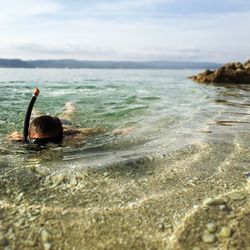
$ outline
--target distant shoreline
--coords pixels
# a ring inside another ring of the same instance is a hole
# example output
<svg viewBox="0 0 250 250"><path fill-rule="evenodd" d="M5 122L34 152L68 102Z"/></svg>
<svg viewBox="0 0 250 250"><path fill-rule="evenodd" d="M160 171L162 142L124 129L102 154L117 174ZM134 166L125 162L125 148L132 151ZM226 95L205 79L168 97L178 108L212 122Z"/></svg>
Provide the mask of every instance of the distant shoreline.
<svg viewBox="0 0 250 250"><path fill-rule="evenodd" d="M76 60L72 59L50 60L32 60L10 59L0 59L0 68L26 68L31 69L40 68L47 69L51 68L58 69L202 69L206 68L213 69L217 68L223 64L218 63L206 62L179 61L143 61L139 62L133 61L98 61Z"/></svg>

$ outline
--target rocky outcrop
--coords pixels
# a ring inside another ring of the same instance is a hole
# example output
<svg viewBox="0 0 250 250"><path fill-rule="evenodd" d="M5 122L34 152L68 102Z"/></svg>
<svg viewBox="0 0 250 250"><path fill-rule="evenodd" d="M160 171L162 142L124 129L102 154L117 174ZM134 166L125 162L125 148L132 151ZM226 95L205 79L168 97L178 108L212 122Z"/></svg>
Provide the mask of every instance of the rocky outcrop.
<svg viewBox="0 0 250 250"><path fill-rule="evenodd" d="M213 71L208 69L204 72L194 76L188 77L191 79L197 82L202 83L217 83L238 84L250 84L250 60L249 60L243 64L239 62L226 64L219 68Z"/></svg>

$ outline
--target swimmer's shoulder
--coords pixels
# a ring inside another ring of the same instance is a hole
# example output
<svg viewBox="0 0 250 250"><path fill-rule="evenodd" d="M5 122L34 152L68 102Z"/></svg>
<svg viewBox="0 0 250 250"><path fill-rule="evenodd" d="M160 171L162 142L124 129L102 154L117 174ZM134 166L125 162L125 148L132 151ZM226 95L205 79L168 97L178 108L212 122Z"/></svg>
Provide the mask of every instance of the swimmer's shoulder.
<svg viewBox="0 0 250 250"><path fill-rule="evenodd" d="M104 132L104 129L98 128L72 128L68 126L64 126L64 136L77 136L75 135L87 136L85 137L92 135Z"/></svg>

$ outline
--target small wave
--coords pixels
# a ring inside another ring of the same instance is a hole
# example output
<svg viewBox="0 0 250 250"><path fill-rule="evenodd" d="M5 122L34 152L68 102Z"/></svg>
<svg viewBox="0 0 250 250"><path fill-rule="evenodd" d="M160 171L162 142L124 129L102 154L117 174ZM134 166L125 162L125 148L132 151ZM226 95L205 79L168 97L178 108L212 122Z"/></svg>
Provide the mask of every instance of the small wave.
<svg viewBox="0 0 250 250"><path fill-rule="evenodd" d="M131 104L136 102L137 98L137 96L130 96L130 97L123 99L125 100L127 104Z"/></svg>
<svg viewBox="0 0 250 250"><path fill-rule="evenodd" d="M225 105L240 107L246 108L250 107L250 103L245 103L233 102L228 100L220 99L216 99L215 102L218 103L227 104Z"/></svg>
<svg viewBox="0 0 250 250"><path fill-rule="evenodd" d="M26 81L22 81L18 80L19 81L12 81L4 82L8 84L8 83L12 84L19 83L28 83Z"/></svg>
<svg viewBox="0 0 250 250"><path fill-rule="evenodd" d="M145 97L141 98L142 100L151 101L155 101L160 100L160 97L152 96L150 97Z"/></svg>
<svg viewBox="0 0 250 250"><path fill-rule="evenodd" d="M144 110L148 108L148 106L140 106L142 107L137 107L124 110L122 110L115 112L110 112L103 115L106 117L110 117L117 118L127 116L127 115L132 113L138 111Z"/></svg>
<svg viewBox="0 0 250 250"><path fill-rule="evenodd" d="M250 124L250 122L243 121L239 121L225 120L219 120L217 121L213 122L215 123L210 123L206 125L214 125L229 126L233 126L235 124Z"/></svg>
<svg viewBox="0 0 250 250"><path fill-rule="evenodd" d="M85 85L81 87L78 87L78 89L96 89L97 87L98 86L90 85Z"/></svg>

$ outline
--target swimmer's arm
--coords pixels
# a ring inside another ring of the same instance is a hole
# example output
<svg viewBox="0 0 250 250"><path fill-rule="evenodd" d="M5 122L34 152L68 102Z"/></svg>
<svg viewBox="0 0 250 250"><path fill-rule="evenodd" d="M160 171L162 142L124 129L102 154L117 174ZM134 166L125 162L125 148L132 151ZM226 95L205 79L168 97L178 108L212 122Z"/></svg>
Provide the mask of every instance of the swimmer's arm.
<svg viewBox="0 0 250 250"><path fill-rule="evenodd" d="M103 133L105 132L105 130L101 128L77 128L73 129L69 128L64 128L64 134L65 136L80 137L85 137L96 134ZM134 131L136 129L132 127L128 127L126 128L114 129L112 132L113 135L126 135Z"/></svg>
<svg viewBox="0 0 250 250"><path fill-rule="evenodd" d="M104 129L100 128L77 128L77 130L76 130L79 134L87 136L90 135L98 134L99 133L103 133L104 131Z"/></svg>
<svg viewBox="0 0 250 250"><path fill-rule="evenodd" d="M22 133L16 131L14 132L10 133L12 134L7 135L7 139L11 141L22 142L23 141L23 137Z"/></svg>
<svg viewBox="0 0 250 250"><path fill-rule="evenodd" d="M68 127L64 128L64 136L76 137L76 138L80 137L79 138L85 137L96 134L104 132L104 130L100 128L77 128L71 129L73 128L66 128Z"/></svg>

